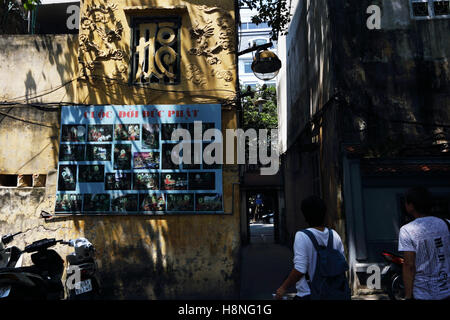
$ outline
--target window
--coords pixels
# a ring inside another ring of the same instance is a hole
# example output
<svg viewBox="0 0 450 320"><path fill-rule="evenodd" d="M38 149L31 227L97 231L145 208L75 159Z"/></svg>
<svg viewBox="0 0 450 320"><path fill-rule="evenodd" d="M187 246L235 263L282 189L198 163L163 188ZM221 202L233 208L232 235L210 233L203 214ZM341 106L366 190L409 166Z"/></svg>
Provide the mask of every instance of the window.
<svg viewBox="0 0 450 320"><path fill-rule="evenodd" d="M244 62L244 73L253 73L252 69L251 68L252 63L251 61L248 61Z"/></svg>
<svg viewBox="0 0 450 320"><path fill-rule="evenodd" d="M133 31L132 68L131 83L138 84L146 84L155 83L169 85L179 84L180 80L180 50L179 35L181 20L178 18L134 18L132 22Z"/></svg>
<svg viewBox="0 0 450 320"><path fill-rule="evenodd" d="M258 24L247 22L249 23L241 23L241 30L247 30L252 29L250 30L258 29L262 29L269 28L268 24L266 23L262 23Z"/></svg>
<svg viewBox="0 0 450 320"><path fill-rule="evenodd" d="M250 46L257 46L265 44L268 42L267 39L255 39L250 42Z"/></svg>
<svg viewBox="0 0 450 320"><path fill-rule="evenodd" d="M249 47L257 46L266 44L266 43L270 42L269 39L263 38L256 38L258 39L253 39L248 42ZM273 49L274 47L273 42L272 45L270 48Z"/></svg>
<svg viewBox="0 0 450 320"><path fill-rule="evenodd" d="M413 18L418 19L446 18L450 18L450 0L411 0L411 13Z"/></svg>
<svg viewBox="0 0 450 320"><path fill-rule="evenodd" d="M4 174L0 175L0 186L5 187L17 187L17 185L18 175L15 175Z"/></svg>
<svg viewBox="0 0 450 320"><path fill-rule="evenodd" d="M33 185L32 175L24 175L20 174L22 175L18 175L18 187L32 187Z"/></svg>
<svg viewBox="0 0 450 320"><path fill-rule="evenodd" d="M0 174L0 187L46 187L46 174Z"/></svg>

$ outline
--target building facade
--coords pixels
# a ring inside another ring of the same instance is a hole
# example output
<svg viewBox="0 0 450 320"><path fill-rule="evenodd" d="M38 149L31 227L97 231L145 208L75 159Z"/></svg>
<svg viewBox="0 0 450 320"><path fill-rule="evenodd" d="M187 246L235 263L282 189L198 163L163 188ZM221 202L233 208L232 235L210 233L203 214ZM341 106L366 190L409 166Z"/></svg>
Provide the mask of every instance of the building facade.
<svg viewBox="0 0 450 320"><path fill-rule="evenodd" d="M241 7L239 11L240 17L239 37L238 40L239 51L242 51L254 46L262 45L270 42L270 32L271 30L266 23L256 24L251 21L251 17L257 13L255 10L251 10L247 7ZM251 52L240 56L239 57L239 81L244 88L251 87L254 91L257 86L262 86L263 84L275 86L276 80L264 81L257 78L252 71L251 66L255 52ZM272 41L273 45L270 50L276 53L277 49L277 45L276 41Z"/></svg>
<svg viewBox="0 0 450 320"><path fill-rule="evenodd" d="M208 170L204 163L191 167L164 168L162 161L163 146L151 151L159 156L149 160L151 147L144 147L144 127L150 124L162 132L167 124L180 123L187 129L205 113L214 118L214 127L223 130L237 128L237 106L236 1L82 1L80 10L79 33L72 35L5 35L0 38L2 48L0 74L2 93L0 140L0 234L23 231L16 244L20 247L42 238L71 239L84 236L96 246L104 299L234 298L238 297L239 281L240 224L239 213L239 173L236 164L227 164ZM143 208L143 199L153 192L163 196L167 201L156 210ZM214 182L212 187L185 182L197 175L210 174ZM128 177L132 187L112 187L107 184L108 174L112 177ZM200 202L210 200L211 193L221 198L220 207L202 212ZM155 188L139 182L140 174L155 174L161 184ZM112 202L124 194L138 202L137 210ZM167 175L184 175L179 188L168 188ZM97 140L90 135L98 130L114 130L113 137ZM186 206L175 209L168 199L178 204L178 196L189 202ZM116 131L138 127L137 136L125 131L123 139ZM119 146L127 148L128 162L122 161ZM41 211L51 213L52 219L41 219ZM106 175L95 178L95 165ZM63 257L69 250L58 246L57 250ZM170 139L162 136L157 142L162 145ZM164 115L152 123L147 117ZM77 158L78 147L87 158ZM100 199L107 200L105 207L99 206ZM71 175L78 181L68 181L64 178ZM157 167L137 167L144 163ZM109 122L105 120L110 116L115 118Z"/></svg>
<svg viewBox="0 0 450 320"><path fill-rule="evenodd" d="M448 61L450 53L448 30L450 26L449 1L411 1L407 0L387 1L324 1L295 1L292 6L292 17L287 36L280 38L278 46L283 65L277 85L279 96L279 125L286 198L286 222L284 227L291 245L296 231L307 226L298 209L302 199L312 194L323 196L328 208L328 225L338 231L345 243L351 271L353 290L365 289L368 267L373 264L383 265L382 250L397 251L398 230L407 220L404 210L403 194L410 187L421 184L429 188L435 198L434 214L448 217L450 201L449 172L450 77ZM373 28L371 24L374 12L367 9L375 4L380 10L380 28Z"/></svg>

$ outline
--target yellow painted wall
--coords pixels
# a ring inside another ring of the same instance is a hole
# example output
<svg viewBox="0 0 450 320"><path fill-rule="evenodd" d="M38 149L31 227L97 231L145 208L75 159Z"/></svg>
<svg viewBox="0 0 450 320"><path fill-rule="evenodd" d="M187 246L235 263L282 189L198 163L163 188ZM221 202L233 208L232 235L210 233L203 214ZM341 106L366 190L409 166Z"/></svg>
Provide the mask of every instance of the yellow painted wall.
<svg viewBox="0 0 450 320"><path fill-rule="evenodd" d="M0 174L11 173L31 174L36 172L48 174L47 188L0 188L0 234L21 230L27 231L14 243L22 246L42 237L72 238L83 236L93 242L97 249L105 298L163 299L168 298L224 298L237 297L240 240L239 219L239 191L237 166L224 165L223 178L224 215L118 216L61 217L46 221L39 218L41 210L52 211L54 207L59 137L55 136L60 126L59 112L51 113L25 106L20 112L17 105L10 112L19 112L19 117L50 123L48 128L34 123L24 128L23 121L7 116L0 125ZM107 23L118 20L124 28L119 42L105 44L99 34L82 28L93 1L85 0L81 12L80 44L87 38L101 50L121 50L122 54L113 59L98 57L99 51L86 50L75 42L61 45L57 54L59 60L45 69L38 61L25 66L48 82L45 88L59 88L44 97L33 97L22 103L33 101L54 102L65 101L83 104L117 104L121 105L215 103L222 103L222 130L238 127L234 101L237 76L236 71L234 1L95 1L95 5L117 4L108 18L97 15L94 19L108 30L115 26ZM140 88L128 85L130 49L130 15L150 15L156 13L160 15L180 15L182 19L181 40L181 83L177 85L153 85L149 88ZM221 49L209 57L188 54L199 42L190 35L203 29L205 25L209 26L210 37L204 39L211 47L224 40ZM18 91L23 91L24 84L19 83L8 91L5 100L15 98ZM0 78L4 81L6 71L10 73L14 66L0 71ZM54 70L61 71L62 76L45 76ZM63 256L69 251L60 246L55 249ZM33 44L22 44L23 51L32 50ZM95 61L95 69L83 68ZM61 84L74 79L71 83L60 88ZM34 59L45 59L35 54ZM32 165L22 166L28 160ZM232 201L234 189L234 206Z"/></svg>
<svg viewBox="0 0 450 320"><path fill-rule="evenodd" d="M113 104L180 104L221 102L234 99L237 78L235 49L236 35L234 16L234 1L129 1L108 1L109 9L106 14L89 8L91 1L85 1L81 14L80 37L81 43L85 40L95 44L104 52L111 50L120 50L119 59L112 55L105 59L97 51L86 46L80 45L80 56L79 75L83 78L78 81L77 100L82 103ZM181 83L177 85L153 85L144 89L128 85L129 64L131 48L130 43L131 36L130 31L131 17L181 17L180 50ZM96 19L102 21L106 16L107 22L96 23L100 28L118 30L117 21L123 25L120 41L106 42L92 26ZM202 52L209 50L215 51L208 55L199 55L191 54L192 49ZM202 50L202 45L206 45L207 50Z"/></svg>

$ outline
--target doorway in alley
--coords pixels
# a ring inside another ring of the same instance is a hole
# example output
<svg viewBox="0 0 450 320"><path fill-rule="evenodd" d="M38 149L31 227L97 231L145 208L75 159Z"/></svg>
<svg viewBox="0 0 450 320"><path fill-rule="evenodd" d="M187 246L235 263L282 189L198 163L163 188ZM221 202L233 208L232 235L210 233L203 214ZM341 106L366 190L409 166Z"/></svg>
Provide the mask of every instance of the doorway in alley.
<svg viewBox="0 0 450 320"><path fill-rule="evenodd" d="M278 222L278 193L275 191L259 190L247 191L247 219L249 235L249 244L264 243L274 243L278 242L278 235L276 231Z"/></svg>

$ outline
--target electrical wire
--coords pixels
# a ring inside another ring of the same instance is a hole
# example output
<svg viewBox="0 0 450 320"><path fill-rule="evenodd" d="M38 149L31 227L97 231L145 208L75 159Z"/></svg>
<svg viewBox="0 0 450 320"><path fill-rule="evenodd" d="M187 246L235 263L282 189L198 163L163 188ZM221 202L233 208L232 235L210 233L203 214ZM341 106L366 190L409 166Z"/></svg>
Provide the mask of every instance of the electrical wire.
<svg viewBox="0 0 450 320"><path fill-rule="evenodd" d="M38 105L35 103L28 103L28 101L43 97L56 91L78 80L83 78L79 77L70 80L62 84L55 88L44 90L38 93L31 97L26 95L15 97L8 101L0 102L0 105L6 106L17 105L21 104L25 101L27 105ZM220 88L216 89L208 89L186 90L174 90L154 88L143 85L139 85L135 87L145 90L167 93L166 92L178 93L191 94L207 92L216 92L220 91L225 92L236 94L236 92L232 90ZM106 80L117 83L122 86L131 87L128 83L125 83L119 80L103 76L97 76L88 76L88 78L95 80L101 79ZM69 104L76 104L74 103L66 103ZM43 106L42 102L40 105Z"/></svg>
<svg viewBox="0 0 450 320"><path fill-rule="evenodd" d="M43 123L27 119L22 118L6 113L0 111L0 115L3 115L4 117L8 117L22 122L32 124L46 127L51 128L55 128L55 124L51 124Z"/></svg>
<svg viewBox="0 0 450 320"><path fill-rule="evenodd" d="M80 78L75 78L66 82L55 88L47 89L40 92L34 96L28 97L30 96L25 95L13 98L12 98L10 103L15 103L26 102L30 100L35 100L33 99L39 98L54 92L66 86L79 79Z"/></svg>
<svg viewBox="0 0 450 320"><path fill-rule="evenodd" d="M0 106L8 107L15 106L30 106L38 109L42 111L55 112L59 109L60 106L68 105L79 106L91 106L92 104L77 103L71 102L46 102L48 103L37 102L29 103L31 102L14 101L18 99L27 96L23 95L15 98L10 101L6 101L0 102ZM193 94L199 94L209 92L216 92L220 91L232 93L235 95L232 99L221 99L216 97L212 97L227 103L231 103L236 102L239 98L239 91L235 91L221 88L215 89L182 90L159 89L142 85L138 87L140 89L159 92L183 93L192 95ZM450 124L440 123L428 123L411 121L396 119L388 119L380 115L377 115L378 118L385 121L393 123L398 123L428 127L435 127L450 128ZM321 108L305 126L308 127L311 122L315 122L317 118L321 118L327 109L332 105L331 101L344 101L346 105L353 109L344 99L339 98L339 92L331 97L329 101ZM79 77L68 81L55 88L45 90L32 97L28 97L27 100L30 100L42 97L56 91L81 78ZM117 83L118 85L130 88L130 85L119 80L103 76L88 76L88 78L95 80L101 79ZM15 117L4 113L0 113L5 116ZM49 108L50 106L54 106L54 108ZM302 133L306 130L303 128ZM107 95L111 96L104 91Z"/></svg>

